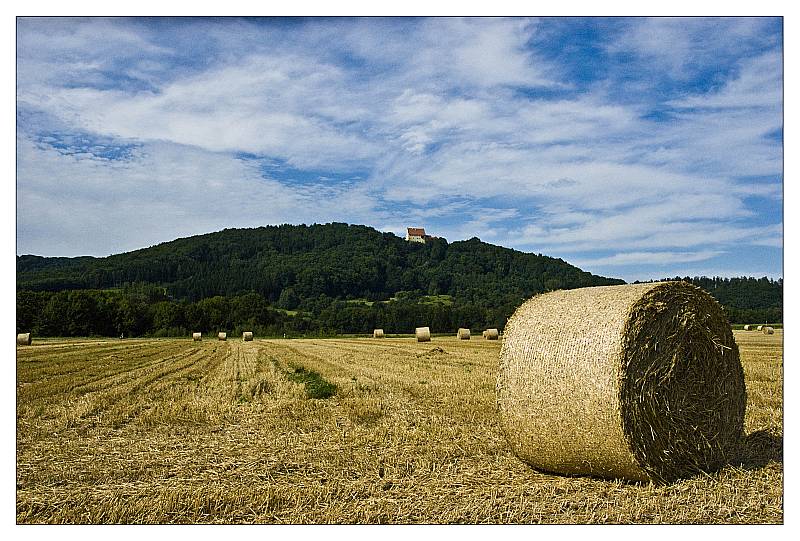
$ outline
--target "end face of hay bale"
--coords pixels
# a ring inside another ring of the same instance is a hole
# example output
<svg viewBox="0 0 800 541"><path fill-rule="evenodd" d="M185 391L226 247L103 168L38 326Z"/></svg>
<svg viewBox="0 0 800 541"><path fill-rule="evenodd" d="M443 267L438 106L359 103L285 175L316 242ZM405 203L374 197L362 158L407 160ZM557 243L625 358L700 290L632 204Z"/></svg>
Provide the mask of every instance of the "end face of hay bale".
<svg viewBox="0 0 800 541"><path fill-rule="evenodd" d="M415 329L415 335L418 342L428 342L431 340L431 336L429 327L420 327Z"/></svg>
<svg viewBox="0 0 800 541"><path fill-rule="evenodd" d="M31 333L19 333L16 339L16 343L19 345L31 345L32 340Z"/></svg>
<svg viewBox="0 0 800 541"><path fill-rule="evenodd" d="M484 332L484 337L488 340L498 340L499 336L499 332L497 328L492 328L485 331Z"/></svg>
<svg viewBox="0 0 800 541"><path fill-rule="evenodd" d="M227 339L227 333L225 332L219 332L218 335L218 340L222 341L226 341Z"/></svg>
<svg viewBox="0 0 800 541"><path fill-rule="evenodd" d="M731 328L718 303L701 289L681 282L595 287L549 293L532 298L519 308L508 322L501 352L497 388L501 425L516 454L535 467L550 472L643 480L666 481L717 469L727 462L741 440L746 399L743 374Z"/></svg>
<svg viewBox="0 0 800 541"><path fill-rule="evenodd" d="M383 329L374 329L373 334L373 338L382 338L384 337L384 333Z"/></svg>
<svg viewBox="0 0 800 541"><path fill-rule="evenodd" d="M196 341L201 341L202 337L202 333L198 332L194 332L192 335L193 340Z"/></svg>
<svg viewBox="0 0 800 541"><path fill-rule="evenodd" d="M469 340L470 338L470 329L466 328L459 328L457 332L457 337L462 340Z"/></svg>
<svg viewBox="0 0 800 541"><path fill-rule="evenodd" d="M768 335L774 334L774 328L770 326L764 326L762 330L763 334Z"/></svg>
<svg viewBox="0 0 800 541"><path fill-rule="evenodd" d="M763 327L765 326L762 325L758 325L757 327L757 331L763 331Z"/></svg>
<svg viewBox="0 0 800 541"><path fill-rule="evenodd" d="M252 341L253 339L253 332L249 331L245 331L244 333L243 331L243 340L246 341Z"/></svg>

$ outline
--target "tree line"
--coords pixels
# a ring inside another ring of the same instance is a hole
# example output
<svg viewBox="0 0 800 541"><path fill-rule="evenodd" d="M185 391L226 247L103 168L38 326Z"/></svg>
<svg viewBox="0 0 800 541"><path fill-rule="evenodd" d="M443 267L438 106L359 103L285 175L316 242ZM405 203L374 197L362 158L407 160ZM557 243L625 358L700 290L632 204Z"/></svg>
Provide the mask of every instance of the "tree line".
<svg viewBox="0 0 800 541"><path fill-rule="evenodd" d="M377 327L388 333L409 333L419 326L429 326L434 333L449 333L460 327L502 329L516 307L532 295L552 290L625 283L621 280L593 275L558 259L488 244L476 239L449 243L443 238L412 244L390 233L383 233L368 227L335 223L322 225L287 225L245 229L232 229L177 240L140 250L107 257L51 258L27 255L17 257L17 329L43 336L182 336L194 331L206 332L251 330L262 336L324 335L338 333L369 333ZM677 277L705 288L722 303L732 323L782 322L782 279Z"/></svg>

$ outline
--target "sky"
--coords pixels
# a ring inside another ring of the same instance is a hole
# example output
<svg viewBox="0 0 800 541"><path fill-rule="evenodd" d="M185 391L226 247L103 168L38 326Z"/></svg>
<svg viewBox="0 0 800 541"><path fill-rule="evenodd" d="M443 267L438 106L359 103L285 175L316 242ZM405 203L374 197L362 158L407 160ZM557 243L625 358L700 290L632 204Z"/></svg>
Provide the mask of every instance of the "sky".
<svg viewBox="0 0 800 541"><path fill-rule="evenodd" d="M366 225L403 235L409 225L452 241L477 237L492 244L558 257L591 272L632 281L675 276L783 276L783 24L781 18L544 18L262 18L18 18L16 24L16 253L52 256L109 255L225 228L338 221Z"/></svg>

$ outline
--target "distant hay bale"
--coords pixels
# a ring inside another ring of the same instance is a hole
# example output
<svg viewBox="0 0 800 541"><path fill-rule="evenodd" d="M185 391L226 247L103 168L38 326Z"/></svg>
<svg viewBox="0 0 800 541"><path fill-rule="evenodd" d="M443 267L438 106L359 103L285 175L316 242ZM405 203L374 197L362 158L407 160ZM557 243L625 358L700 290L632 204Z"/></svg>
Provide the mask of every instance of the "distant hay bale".
<svg viewBox="0 0 800 541"><path fill-rule="evenodd" d="M202 333L198 332L194 332L192 335L193 340L196 341L201 341L202 337Z"/></svg>
<svg viewBox="0 0 800 541"><path fill-rule="evenodd" d="M461 340L470 340L470 329L466 328L459 328L457 332L457 337Z"/></svg>
<svg viewBox="0 0 800 541"><path fill-rule="evenodd" d="M418 342L427 342L431 340L431 336L429 327L421 327L415 329L415 335Z"/></svg>
<svg viewBox="0 0 800 541"><path fill-rule="evenodd" d="M373 338L384 338L384 333L383 329L374 329L373 334Z"/></svg>
<svg viewBox="0 0 800 541"><path fill-rule="evenodd" d="M252 341L253 339L253 332L248 331L244 331L246 332L243 332L243 340L246 341Z"/></svg>
<svg viewBox="0 0 800 541"><path fill-rule="evenodd" d="M499 331L495 328L491 328L484 331L484 337L488 340L498 340L499 335Z"/></svg>
<svg viewBox="0 0 800 541"><path fill-rule="evenodd" d="M219 332L218 335L218 340L222 341L226 341L227 339L227 333L225 332Z"/></svg>
<svg viewBox="0 0 800 541"><path fill-rule="evenodd" d="M763 325L758 325L757 327L757 331L762 331L763 329Z"/></svg>
<svg viewBox="0 0 800 541"><path fill-rule="evenodd" d="M744 325L743 330L748 331L750 331L752 327L751 325L747 324L748 325Z"/></svg>
<svg viewBox="0 0 800 541"><path fill-rule="evenodd" d="M770 326L764 326L762 330L763 334L767 335L770 334L774 334L774 328Z"/></svg>
<svg viewBox="0 0 800 541"><path fill-rule="evenodd" d="M17 336L16 341L17 345L31 345L32 340L31 333L19 333L21 334L17 334Z"/></svg>
<svg viewBox="0 0 800 541"><path fill-rule="evenodd" d="M501 350L496 390L501 426L516 455L538 469L557 473L664 482L720 468L730 460L742 437L746 397L743 372L731 327L718 303L702 289L679 281L557 291L533 297L517 309L507 325Z"/></svg>

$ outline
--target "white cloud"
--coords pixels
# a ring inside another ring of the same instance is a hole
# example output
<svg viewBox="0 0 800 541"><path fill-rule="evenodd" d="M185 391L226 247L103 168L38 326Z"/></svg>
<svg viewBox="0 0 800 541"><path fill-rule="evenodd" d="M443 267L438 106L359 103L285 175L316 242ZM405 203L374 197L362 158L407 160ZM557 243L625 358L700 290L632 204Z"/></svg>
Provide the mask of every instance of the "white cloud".
<svg viewBox="0 0 800 541"><path fill-rule="evenodd" d="M619 253L606 257L591 259L580 259L575 262L581 266L597 266L601 265L606 266L640 264L649 264L647 265L670 263L679 263L703 261L718 256L724 252L718 251L705 250L696 252L633 252Z"/></svg>

